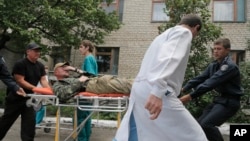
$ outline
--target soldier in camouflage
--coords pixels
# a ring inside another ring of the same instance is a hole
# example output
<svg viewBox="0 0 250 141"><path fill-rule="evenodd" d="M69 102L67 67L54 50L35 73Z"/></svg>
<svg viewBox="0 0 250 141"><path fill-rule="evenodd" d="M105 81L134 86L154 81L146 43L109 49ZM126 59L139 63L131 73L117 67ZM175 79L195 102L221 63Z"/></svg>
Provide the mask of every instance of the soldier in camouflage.
<svg viewBox="0 0 250 141"><path fill-rule="evenodd" d="M64 62L66 63L57 63L54 68L54 75L56 76L57 80L53 85L53 91L55 95L59 98L61 102L65 102L69 100L73 97L80 92L85 91L97 94L109 93L113 93L130 94L130 92L132 85L132 80L121 78L119 78L115 76L110 75L106 75L95 77L88 77L84 75L81 75L81 76L77 78L73 77L70 77L70 71L72 72L73 71L80 74L84 74L82 70L70 66L68 62Z"/></svg>

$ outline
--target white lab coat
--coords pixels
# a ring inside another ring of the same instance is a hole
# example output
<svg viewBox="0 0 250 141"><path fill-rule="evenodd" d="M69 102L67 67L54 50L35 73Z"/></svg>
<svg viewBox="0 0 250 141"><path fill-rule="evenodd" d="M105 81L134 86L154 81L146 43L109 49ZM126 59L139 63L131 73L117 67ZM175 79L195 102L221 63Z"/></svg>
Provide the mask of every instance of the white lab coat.
<svg viewBox="0 0 250 141"><path fill-rule="evenodd" d="M178 25L165 31L162 35L157 36L148 49L145 55L139 72L134 82L132 87L129 106L114 139L116 141L128 141L129 133L129 121L131 112L133 112L137 128L138 141L207 141L205 134L200 126L193 117L186 109L177 97L179 95L184 78L184 76L187 65L190 49L192 38L192 34L190 30L182 26ZM150 120L150 113L144 108L146 101L150 94L154 94L158 97L162 98L163 104L162 111L156 120ZM165 95L168 90L169 94Z"/></svg>

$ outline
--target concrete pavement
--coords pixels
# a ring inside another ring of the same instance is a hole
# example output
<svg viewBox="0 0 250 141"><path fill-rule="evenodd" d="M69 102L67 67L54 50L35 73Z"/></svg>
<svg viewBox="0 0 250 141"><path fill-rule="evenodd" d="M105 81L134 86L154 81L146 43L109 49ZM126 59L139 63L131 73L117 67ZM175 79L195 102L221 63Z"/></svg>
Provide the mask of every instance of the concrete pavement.
<svg viewBox="0 0 250 141"><path fill-rule="evenodd" d="M92 129L92 133L90 141L112 141L113 138L115 134L117 128L115 127L106 127L100 126L102 127L93 127ZM18 119L15 123L11 128L6 136L3 141L20 141L20 118L18 118ZM36 132L35 141L55 141L55 131L53 128L49 133L45 133L44 130L44 128L39 128L41 129L36 129ZM223 132L223 133L225 141L229 141L229 130L227 125L223 125L223 127L219 129ZM64 141L68 136L71 132L72 131L61 129L60 132L60 141ZM69 129L71 129L72 125L66 127ZM70 139L69 141L71 141ZM225 133L226 132L228 133Z"/></svg>
<svg viewBox="0 0 250 141"><path fill-rule="evenodd" d="M112 141L116 131L116 128L112 127L93 127L92 130L92 134L90 140L91 141ZM3 141L20 141L20 118L18 118L18 119L13 125L7 134ZM55 141L55 129L50 129L52 130L48 133L44 133L44 128L39 128L41 129L36 129L36 132L35 141ZM60 141L64 141L69 135L72 131L70 129L72 129L72 125L63 125L60 127L69 129L69 130L63 129L60 130ZM69 140L67 141L71 141L73 140ZM54 126L53 124L52 127Z"/></svg>
<svg viewBox="0 0 250 141"><path fill-rule="evenodd" d="M90 140L91 141L112 141L113 138L117 129L116 127L116 123L115 122L111 122L107 123L107 121L97 121L93 120L93 125L95 125L92 129L92 134ZM20 116L15 123L13 125L7 134L3 141L20 141ZM41 129L36 129L36 132L35 141L55 141L55 129L51 128L49 133L44 132L44 128L39 128ZM60 141L64 141L70 134L72 131L72 124L65 125L64 123L61 126L61 128L65 128L60 130ZM227 123L225 124L224 124L219 128L223 135L225 140L223 141L229 141L229 124ZM51 119L48 120L53 122L55 122ZM64 122L71 122L67 120L66 120ZM52 125L52 127L54 126L56 125ZM69 140L67 141L71 141L73 140Z"/></svg>

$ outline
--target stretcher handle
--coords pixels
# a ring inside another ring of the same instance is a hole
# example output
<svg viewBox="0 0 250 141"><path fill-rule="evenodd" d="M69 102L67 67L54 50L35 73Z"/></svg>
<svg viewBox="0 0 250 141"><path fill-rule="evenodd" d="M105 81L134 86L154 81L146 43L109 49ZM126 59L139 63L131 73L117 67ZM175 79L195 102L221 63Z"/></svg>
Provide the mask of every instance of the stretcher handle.
<svg viewBox="0 0 250 141"><path fill-rule="evenodd" d="M50 88L36 87L32 89L33 92L38 94L47 95L54 95L53 92L54 91Z"/></svg>

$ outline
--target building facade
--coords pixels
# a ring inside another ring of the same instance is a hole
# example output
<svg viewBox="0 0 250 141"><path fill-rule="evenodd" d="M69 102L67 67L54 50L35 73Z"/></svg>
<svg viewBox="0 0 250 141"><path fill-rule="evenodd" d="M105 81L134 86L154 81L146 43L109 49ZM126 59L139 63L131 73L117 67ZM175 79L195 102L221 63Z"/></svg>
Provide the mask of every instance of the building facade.
<svg viewBox="0 0 250 141"><path fill-rule="evenodd" d="M97 49L96 56L98 61L99 73L106 74L118 75L122 77L134 78L138 72L145 52L153 40L158 34L158 27L169 19L163 11L165 4L163 0L115 0L109 7L105 7L107 11L116 10L122 23L121 28L117 31L115 31L105 38L105 43L103 44L97 45ZM224 36L231 40L232 48L232 56L237 63L240 61L250 61L250 51L245 49L248 47L247 42L250 37L250 29L249 25L250 15L250 0L211 0L209 7L212 16L211 19L217 25L222 27ZM73 66L80 68L84 58L80 55L79 51L72 48L69 55L70 61ZM2 54L7 62L8 69L12 71L13 63L18 58L21 56L13 55L6 50L1 50ZM43 61L52 71L55 61L52 57L48 57L48 61ZM0 87L2 87L1 83Z"/></svg>
<svg viewBox="0 0 250 141"><path fill-rule="evenodd" d="M118 31L114 32L105 38L105 44L97 45L97 56L98 64L100 68L99 73L107 73L131 78L135 77L138 72L144 54L151 42L158 34L158 26L168 19L163 12L164 5L165 3L161 0L115 0L112 7L119 12L123 25ZM247 41L250 34L250 27L248 26L250 17L250 0L212 0L209 7L212 13L211 19L214 23L223 28L223 36L228 38L231 40L232 48L232 56L236 62L247 60L245 61L250 61L250 53L246 50L247 46ZM83 57L79 55L79 51L72 49L71 58L73 65L80 67ZM222 7L224 7L224 13L219 13ZM219 8L219 12L215 10Z"/></svg>

